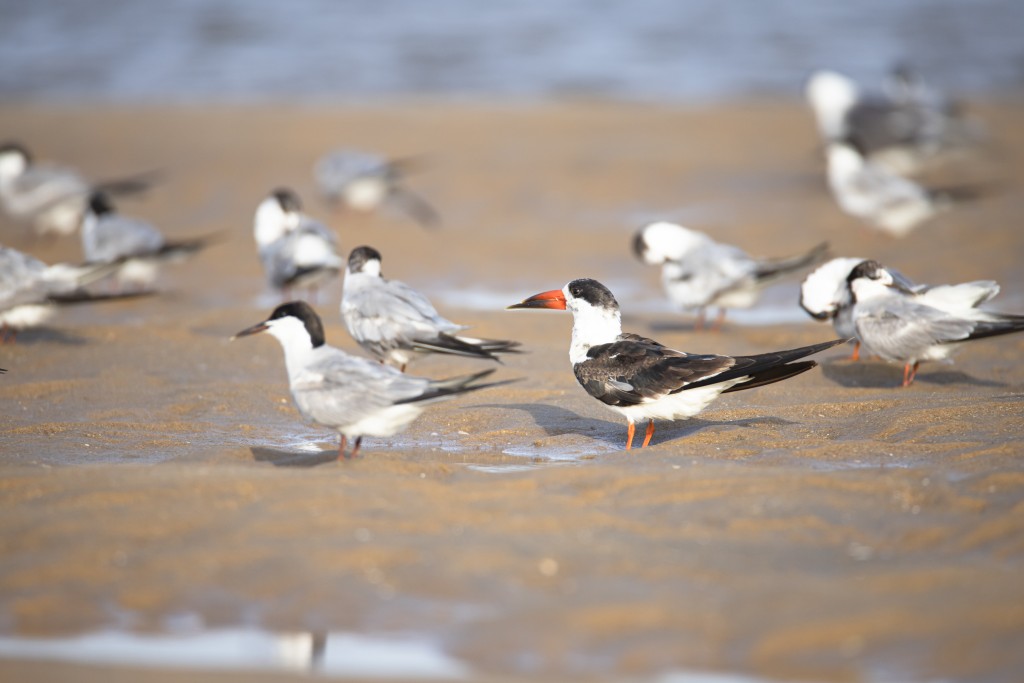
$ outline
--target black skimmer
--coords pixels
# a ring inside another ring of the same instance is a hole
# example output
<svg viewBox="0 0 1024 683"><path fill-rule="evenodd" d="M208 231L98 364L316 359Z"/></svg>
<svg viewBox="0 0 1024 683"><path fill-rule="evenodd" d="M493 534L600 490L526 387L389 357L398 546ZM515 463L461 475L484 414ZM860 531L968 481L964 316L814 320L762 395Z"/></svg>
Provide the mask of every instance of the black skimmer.
<svg viewBox="0 0 1024 683"><path fill-rule="evenodd" d="M647 446L653 436L655 419L672 420L695 416L721 394L766 385L792 377L813 368L817 362L798 360L847 341L842 339L800 348L756 355L734 357L709 354L692 354L672 349L643 336L622 332L619 305L611 292L596 280L583 278L572 281L559 290L544 291L508 308L513 309L545 309L568 310L573 314L573 328L569 354L575 376L587 393L627 418L628 424L626 450L631 449L636 421L648 419L643 446Z"/></svg>

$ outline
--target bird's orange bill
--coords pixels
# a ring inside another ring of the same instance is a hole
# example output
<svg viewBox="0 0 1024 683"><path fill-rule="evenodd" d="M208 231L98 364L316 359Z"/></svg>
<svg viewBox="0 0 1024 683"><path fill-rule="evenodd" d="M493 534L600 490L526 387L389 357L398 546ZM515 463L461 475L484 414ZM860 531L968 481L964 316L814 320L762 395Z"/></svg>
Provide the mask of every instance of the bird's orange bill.
<svg viewBox="0 0 1024 683"><path fill-rule="evenodd" d="M231 339L233 340L241 337L256 334L264 331L269 328L266 322L260 322L233 335Z"/></svg>
<svg viewBox="0 0 1024 683"><path fill-rule="evenodd" d="M536 294L519 303L507 307L507 310L516 309L521 309L540 308L549 309L566 310L566 300L563 292L560 290L552 290Z"/></svg>

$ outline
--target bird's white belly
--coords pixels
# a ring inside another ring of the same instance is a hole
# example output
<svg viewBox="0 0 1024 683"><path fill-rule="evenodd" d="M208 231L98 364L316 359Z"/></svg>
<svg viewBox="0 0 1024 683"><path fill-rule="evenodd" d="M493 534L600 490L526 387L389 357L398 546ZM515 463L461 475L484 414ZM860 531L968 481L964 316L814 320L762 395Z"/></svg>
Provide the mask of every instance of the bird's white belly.
<svg viewBox="0 0 1024 683"><path fill-rule="evenodd" d="M384 201L387 190L385 183L375 178L356 179L344 188L344 196L345 202L350 208L360 211L371 211L377 208Z"/></svg>
<svg viewBox="0 0 1024 683"><path fill-rule="evenodd" d="M723 391L740 382L743 378L736 379L710 386L687 390L666 396L658 400L631 406L608 406L633 422L649 419L658 419L671 420L691 417L699 413L718 397Z"/></svg>
<svg viewBox="0 0 1024 683"><path fill-rule="evenodd" d="M371 436L383 437L390 436L403 430L422 412L423 408L412 403L392 406L376 411L372 414L352 424L337 427L338 431L350 438L366 435Z"/></svg>
<svg viewBox="0 0 1024 683"><path fill-rule="evenodd" d="M29 304L17 306L6 311L0 312L0 324L17 330L38 327L53 317L54 313L53 307L48 305Z"/></svg>

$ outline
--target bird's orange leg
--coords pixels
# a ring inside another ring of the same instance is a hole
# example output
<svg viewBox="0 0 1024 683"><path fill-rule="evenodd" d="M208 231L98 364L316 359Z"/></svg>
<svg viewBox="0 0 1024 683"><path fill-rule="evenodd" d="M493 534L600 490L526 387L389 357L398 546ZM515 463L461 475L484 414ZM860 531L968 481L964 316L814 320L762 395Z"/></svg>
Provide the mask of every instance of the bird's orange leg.
<svg viewBox="0 0 1024 683"><path fill-rule="evenodd" d="M860 355L860 350L861 344L859 340L856 340L853 352L849 360L852 361L859 361Z"/></svg>
<svg viewBox="0 0 1024 683"><path fill-rule="evenodd" d="M632 420L628 423L627 436L627 440L625 450L630 450L634 436L635 430L635 424Z"/></svg>
<svg viewBox="0 0 1024 683"><path fill-rule="evenodd" d="M715 332L720 332L724 324L725 318L727 313L725 308L719 308L716 317L715 321L711 329Z"/></svg>
<svg viewBox="0 0 1024 683"><path fill-rule="evenodd" d="M919 363L920 362L916 362L912 365L909 363L906 364L904 370L904 376L903 387L907 387L911 385L915 379Z"/></svg>
<svg viewBox="0 0 1024 683"><path fill-rule="evenodd" d="M698 311L694 325L694 330L699 331L703 330L705 321L705 309L702 307L698 309Z"/></svg>
<svg viewBox="0 0 1024 683"><path fill-rule="evenodd" d="M361 445L362 436L360 436L355 439L353 448L349 455L349 458L352 459L356 458Z"/></svg>
<svg viewBox="0 0 1024 683"><path fill-rule="evenodd" d="M346 443L347 441L345 435L340 435L340 440L338 452L338 459L342 459L346 457L345 452Z"/></svg>
<svg viewBox="0 0 1024 683"><path fill-rule="evenodd" d="M654 426L653 419L649 419L648 424L646 428L645 437L643 442L642 447L647 447L653 435L655 429Z"/></svg>

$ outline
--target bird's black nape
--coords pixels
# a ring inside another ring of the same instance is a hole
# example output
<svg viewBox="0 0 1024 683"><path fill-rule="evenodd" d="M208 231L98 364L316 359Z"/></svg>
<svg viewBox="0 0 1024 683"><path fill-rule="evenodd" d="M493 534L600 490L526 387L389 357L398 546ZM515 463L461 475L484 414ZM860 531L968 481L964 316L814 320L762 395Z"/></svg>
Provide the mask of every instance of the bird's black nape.
<svg viewBox="0 0 1024 683"><path fill-rule="evenodd" d="M363 268L367 262L374 260L382 263L382 257L380 253L372 247L364 245L356 248L351 251L348 261L348 270L353 273L357 273L362 272Z"/></svg>
<svg viewBox="0 0 1024 683"><path fill-rule="evenodd" d="M284 211L293 212L299 212L302 208L301 201L295 192L288 188L280 187L272 191L271 195L277 200L280 206Z"/></svg>
<svg viewBox="0 0 1024 683"><path fill-rule="evenodd" d="M588 278L583 278L574 280L568 284L568 290L572 297L585 301L593 306L597 308L609 308L618 310L619 306L614 296L610 290L598 281Z"/></svg>
<svg viewBox="0 0 1024 683"><path fill-rule="evenodd" d="M294 317L302 321L311 338L312 346L316 348L325 344L325 336L322 322L319 316L310 305L303 301L293 301L281 305L276 308L268 320L273 320L288 317Z"/></svg>
<svg viewBox="0 0 1024 683"><path fill-rule="evenodd" d="M94 192L90 195L89 202L89 206L91 211L98 216L114 213L115 208L108 195L102 192Z"/></svg>
<svg viewBox="0 0 1024 683"><path fill-rule="evenodd" d="M851 283L855 280L864 277L871 279L879 279L880 274L884 267L879 262L872 260L864 260L852 269L847 277L847 283Z"/></svg>

